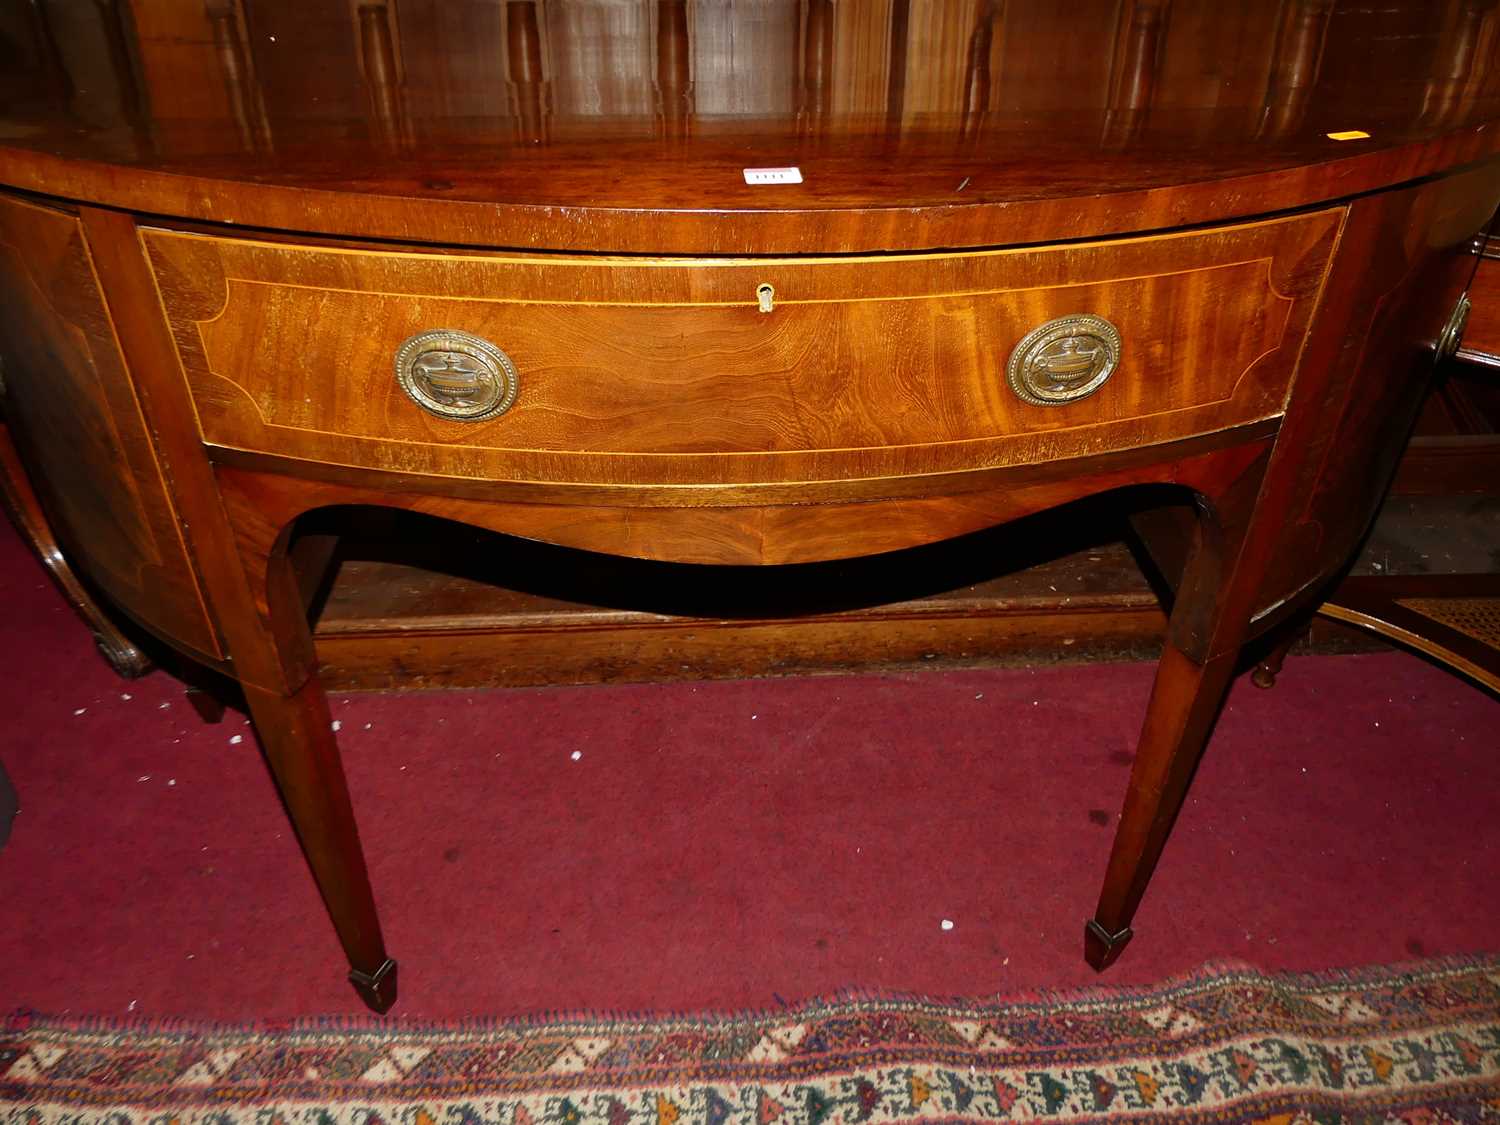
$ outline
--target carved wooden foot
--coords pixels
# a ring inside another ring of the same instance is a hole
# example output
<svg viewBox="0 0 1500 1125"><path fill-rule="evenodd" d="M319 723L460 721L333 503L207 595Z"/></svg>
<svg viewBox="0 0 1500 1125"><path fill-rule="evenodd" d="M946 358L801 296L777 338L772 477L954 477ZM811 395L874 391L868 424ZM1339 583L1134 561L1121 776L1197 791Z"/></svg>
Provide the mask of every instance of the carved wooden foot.
<svg viewBox="0 0 1500 1125"><path fill-rule="evenodd" d="M99 622L91 617L87 610L74 605L94 629L94 639L97 649L116 674L127 679L140 678L152 670L153 664L149 657L110 625L107 632L100 629ZM94 605L94 613L100 613L98 607Z"/></svg>
<svg viewBox="0 0 1500 1125"><path fill-rule="evenodd" d="M151 670L152 662L119 628L79 579L63 553L22 465L8 428L0 421L0 493L20 532L29 543L68 601L90 629L100 653L117 674L125 678L138 678Z"/></svg>
<svg viewBox="0 0 1500 1125"><path fill-rule="evenodd" d="M1273 687L1289 652L1307 632L1307 625L1288 629L1271 650L1255 667L1251 675L1251 681L1256 687L1267 690Z"/></svg>
<svg viewBox="0 0 1500 1125"><path fill-rule="evenodd" d="M1251 674L1251 681L1254 686L1263 690L1268 690L1274 687L1277 677L1280 673L1284 657L1277 659L1280 653L1273 653L1256 665Z"/></svg>

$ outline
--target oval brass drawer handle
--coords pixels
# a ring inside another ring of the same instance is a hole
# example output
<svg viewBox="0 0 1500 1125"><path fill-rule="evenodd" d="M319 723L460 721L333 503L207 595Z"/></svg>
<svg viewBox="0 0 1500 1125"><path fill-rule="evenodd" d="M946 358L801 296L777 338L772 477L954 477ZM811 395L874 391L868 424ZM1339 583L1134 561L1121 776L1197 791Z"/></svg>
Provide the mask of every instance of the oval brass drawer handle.
<svg viewBox="0 0 1500 1125"><path fill-rule="evenodd" d="M405 393L420 407L438 416L452 420L476 421L497 416L512 407L518 394L518 375L514 364L504 352L485 339L463 331L443 329L420 333L407 339L398 350L395 362L397 379Z"/></svg>
<svg viewBox="0 0 1500 1125"><path fill-rule="evenodd" d="M1007 364L1007 380L1014 393L1024 401L1034 405L1061 405L1079 400L1097 391L1117 368L1121 350L1121 339L1118 329L1104 318L1091 314L1075 314L1052 320L1029 332L1012 351Z"/></svg>

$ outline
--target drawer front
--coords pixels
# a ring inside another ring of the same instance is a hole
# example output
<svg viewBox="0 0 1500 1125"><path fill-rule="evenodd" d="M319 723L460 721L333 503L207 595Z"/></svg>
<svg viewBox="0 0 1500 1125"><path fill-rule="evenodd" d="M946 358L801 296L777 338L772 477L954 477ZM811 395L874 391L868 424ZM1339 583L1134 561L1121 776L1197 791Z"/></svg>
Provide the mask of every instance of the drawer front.
<svg viewBox="0 0 1500 1125"><path fill-rule="evenodd" d="M846 259L643 260L422 254L278 244L165 231L144 235L208 444L330 463L485 479L616 484L697 484L845 480L1015 465L1147 445L1274 417L1280 414L1343 212L1337 210L1204 232L1030 250ZM515 401L503 414L455 421L419 407L396 380L396 355L410 338L438 329L473 334L500 349L516 369ZM1119 333L1118 365L1096 392L1062 405L1027 403L1007 381L1007 358L1033 328L1074 313L1104 317Z"/></svg>

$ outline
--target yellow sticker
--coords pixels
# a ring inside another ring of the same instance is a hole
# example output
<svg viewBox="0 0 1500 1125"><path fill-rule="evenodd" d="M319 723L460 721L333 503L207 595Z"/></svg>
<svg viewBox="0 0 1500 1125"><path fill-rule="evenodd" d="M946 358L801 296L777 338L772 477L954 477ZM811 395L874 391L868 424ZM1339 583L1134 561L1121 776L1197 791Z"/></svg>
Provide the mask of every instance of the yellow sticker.
<svg viewBox="0 0 1500 1125"><path fill-rule="evenodd" d="M1363 130L1346 130L1348 131L1331 132L1326 134L1327 138L1337 141L1343 141L1365 139L1369 139L1371 135Z"/></svg>

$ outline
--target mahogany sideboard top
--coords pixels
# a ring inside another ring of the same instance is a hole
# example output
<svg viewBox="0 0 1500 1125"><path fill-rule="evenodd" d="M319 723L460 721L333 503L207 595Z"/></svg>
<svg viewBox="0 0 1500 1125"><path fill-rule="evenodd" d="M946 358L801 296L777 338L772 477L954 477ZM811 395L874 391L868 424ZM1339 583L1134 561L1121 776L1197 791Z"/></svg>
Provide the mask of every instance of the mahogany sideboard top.
<svg viewBox="0 0 1500 1125"><path fill-rule="evenodd" d="M1086 928L1087 957L1101 969L1119 955L1245 640L1296 620L1349 561L1378 504L1437 359L1459 348L1478 246L1500 199L1500 0L1078 0L114 0L0 0L0 479L22 524L122 667L113 612L239 685L363 997L382 1011L396 995L313 654L299 560L319 553L302 515L353 506L401 507L549 543L696 564L774 564L895 552L1117 489L1188 503L1141 515L1140 530L1176 591L1168 637L1098 908Z"/></svg>
<svg viewBox="0 0 1500 1125"><path fill-rule="evenodd" d="M384 0L179 0L107 4L100 15L63 2L6 3L7 74L0 81L3 180L12 187L159 215L248 227L461 245L648 254L844 253L988 246L1096 237L1208 223L1309 206L1440 172L1493 153L1497 97L1493 6L1483 0L1404 0L1379 6L1338 0L1082 0L1063 6L1032 0L698 0ZM743 168L799 166L802 183L748 186Z"/></svg>

